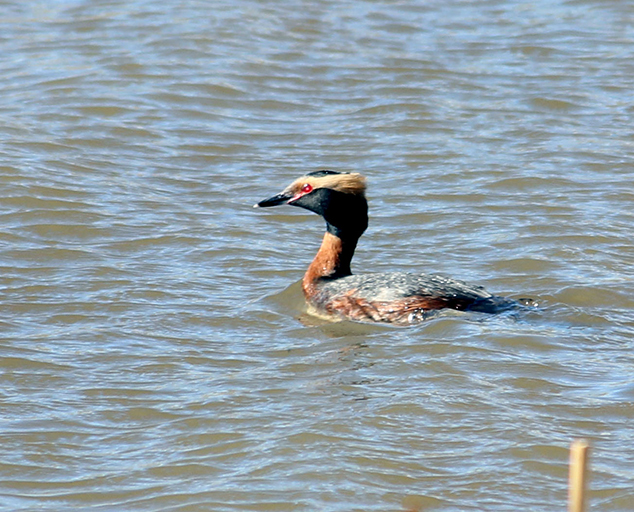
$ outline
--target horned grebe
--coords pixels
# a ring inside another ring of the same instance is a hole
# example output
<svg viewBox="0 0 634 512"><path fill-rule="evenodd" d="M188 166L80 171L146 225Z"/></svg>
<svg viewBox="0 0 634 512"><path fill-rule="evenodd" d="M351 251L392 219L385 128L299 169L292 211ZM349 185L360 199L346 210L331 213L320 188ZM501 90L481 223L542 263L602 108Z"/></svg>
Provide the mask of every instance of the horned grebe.
<svg viewBox="0 0 634 512"><path fill-rule="evenodd" d="M317 314L363 322L380 322L404 325L416 323L428 317L431 312L446 309L495 313L514 307L518 303L510 299L492 295L482 287L436 275L404 273L400 272L353 275L350 265L358 240L368 226L368 208L365 196L365 178L360 174L323 170L309 173L296 180L280 193L253 206L267 207L285 204L301 207L321 215L326 220L326 232L319 250L304 276L302 282L303 291L307 301Z"/></svg>

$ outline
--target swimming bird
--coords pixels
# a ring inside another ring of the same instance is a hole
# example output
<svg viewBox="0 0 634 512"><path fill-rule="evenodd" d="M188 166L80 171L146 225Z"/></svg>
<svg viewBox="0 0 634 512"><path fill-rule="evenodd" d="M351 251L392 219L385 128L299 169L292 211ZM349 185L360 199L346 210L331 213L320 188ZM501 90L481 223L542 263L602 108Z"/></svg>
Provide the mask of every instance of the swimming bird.
<svg viewBox="0 0 634 512"><path fill-rule="evenodd" d="M384 273L352 274L351 263L358 241L368 226L368 204L365 196L366 180L362 174L323 170L309 173L295 180L280 193L258 203L253 207L270 207L286 204L303 208L322 216L326 222L326 231L321 246L302 279L302 288L311 312L333 319L344 319L361 322L374 322L401 325L415 324L444 309L497 313L519 305L515 300L493 295L482 287L437 275L398 272Z"/></svg>

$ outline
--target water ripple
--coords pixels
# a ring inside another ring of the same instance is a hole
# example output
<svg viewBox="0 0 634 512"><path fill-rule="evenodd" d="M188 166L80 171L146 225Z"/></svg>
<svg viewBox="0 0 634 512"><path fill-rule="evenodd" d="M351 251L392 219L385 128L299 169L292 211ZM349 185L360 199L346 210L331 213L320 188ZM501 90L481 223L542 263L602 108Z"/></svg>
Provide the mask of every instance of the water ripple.
<svg viewBox="0 0 634 512"><path fill-rule="evenodd" d="M264 3L251 1L165 4L133 1L4 4L0 98L0 267L0 390L0 503L10 510L299 510L551 510L566 503L567 445L573 437L587 436L593 443L590 505L607 510L632 511L632 344L631 158L631 7L624 2L478 3ZM308 317L298 281L320 242L323 225L315 216L290 208L263 213L250 207L304 172L323 167L368 174L371 222L355 256L354 271L429 271L480 283L499 294L533 297L541 306L520 315L484 316L449 313L410 329L328 322Z"/></svg>

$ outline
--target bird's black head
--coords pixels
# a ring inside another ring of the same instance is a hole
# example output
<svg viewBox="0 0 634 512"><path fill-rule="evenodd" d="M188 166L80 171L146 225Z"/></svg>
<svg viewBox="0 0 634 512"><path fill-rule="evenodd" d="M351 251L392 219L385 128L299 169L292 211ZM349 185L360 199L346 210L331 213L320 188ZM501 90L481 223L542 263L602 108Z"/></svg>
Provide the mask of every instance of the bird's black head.
<svg viewBox="0 0 634 512"><path fill-rule="evenodd" d="M366 230L368 221L367 212L367 202L364 194L365 190L365 178L357 173L343 173L325 170L309 173L296 180L283 191L276 195L255 205L257 207L266 207L287 204L301 207L321 215L327 221L327 228L329 232L341 238L348 237L359 237Z"/></svg>

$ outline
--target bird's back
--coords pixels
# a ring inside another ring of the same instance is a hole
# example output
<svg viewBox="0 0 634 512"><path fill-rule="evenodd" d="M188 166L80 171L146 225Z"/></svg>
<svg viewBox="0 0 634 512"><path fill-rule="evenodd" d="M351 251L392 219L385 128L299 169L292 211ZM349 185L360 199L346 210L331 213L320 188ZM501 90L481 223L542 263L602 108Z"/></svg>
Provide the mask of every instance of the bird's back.
<svg viewBox="0 0 634 512"><path fill-rule="evenodd" d="M511 308L514 301L492 295L482 287L437 275L396 272L353 275L331 279L323 278L316 284L314 293L308 297L309 302L319 310L328 314L358 321L381 322L403 324L415 323L428 317L431 311L446 309L480 311L490 313Z"/></svg>

